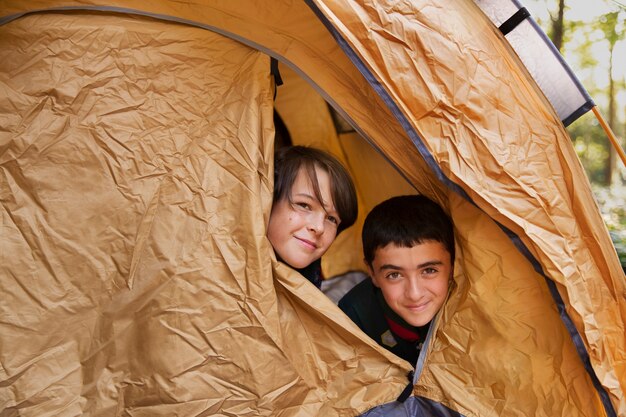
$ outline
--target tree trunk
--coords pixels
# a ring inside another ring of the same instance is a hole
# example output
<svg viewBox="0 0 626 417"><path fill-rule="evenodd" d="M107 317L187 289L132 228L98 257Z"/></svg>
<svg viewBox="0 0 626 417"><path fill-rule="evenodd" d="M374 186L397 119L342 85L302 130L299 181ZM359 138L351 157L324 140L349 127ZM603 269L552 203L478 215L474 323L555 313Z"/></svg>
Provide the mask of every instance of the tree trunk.
<svg viewBox="0 0 626 417"><path fill-rule="evenodd" d="M563 40L564 16L565 0L559 0L559 6L558 10L557 17L551 17L552 25L551 35L551 39L556 48L561 52Z"/></svg>
<svg viewBox="0 0 626 417"><path fill-rule="evenodd" d="M608 73L609 77L608 102L608 125L617 137L618 134L618 127L616 99L615 96L616 84L613 76L614 56L614 47L620 37L617 31L618 12L608 13L606 22L605 33L609 42L609 64ZM617 151L609 140L608 147L608 158L605 169L606 185L610 187L613 184L617 184L619 180L617 177L619 172L617 168Z"/></svg>
<svg viewBox="0 0 626 417"><path fill-rule="evenodd" d="M615 84L612 76L613 60L613 48L610 48L609 61L609 86L608 93L609 97L608 106L608 124L613 132L617 132L616 119L615 92ZM609 140L608 147L608 160L605 167L605 171L606 185L609 186L613 183L613 174L616 170L616 151Z"/></svg>

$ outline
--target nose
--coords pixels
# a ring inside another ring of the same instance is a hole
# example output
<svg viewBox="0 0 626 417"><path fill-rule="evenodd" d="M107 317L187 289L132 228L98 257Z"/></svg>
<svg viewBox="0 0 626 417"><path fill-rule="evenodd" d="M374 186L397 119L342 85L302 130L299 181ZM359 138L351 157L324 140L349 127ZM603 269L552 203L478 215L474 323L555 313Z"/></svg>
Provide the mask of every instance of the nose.
<svg viewBox="0 0 626 417"><path fill-rule="evenodd" d="M308 229L316 234L320 234L324 232L324 227L325 213L312 213L309 217L308 225Z"/></svg>
<svg viewBox="0 0 626 417"><path fill-rule="evenodd" d="M410 300L417 300L421 297L422 293L419 281L417 277L413 276L406 280L405 289L405 297Z"/></svg>

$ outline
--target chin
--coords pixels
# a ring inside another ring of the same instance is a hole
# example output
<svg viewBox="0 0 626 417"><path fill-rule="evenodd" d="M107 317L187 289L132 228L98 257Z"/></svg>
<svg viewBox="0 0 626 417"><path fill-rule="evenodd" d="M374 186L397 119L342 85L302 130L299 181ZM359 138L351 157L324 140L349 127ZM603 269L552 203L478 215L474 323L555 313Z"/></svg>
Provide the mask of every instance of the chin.
<svg viewBox="0 0 626 417"><path fill-rule="evenodd" d="M292 268L297 269L301 269L306 267L312 263L307 260L298 260L300 261L295 260L294 261L288 262L287 262Z"/></svg>
<svg viewBox="0 0 626 417"><path fill-rule="evenodd" d="M416 319L410 320L412 319L407 320L406 318L403 319L409 324L415 327L421 327L429 323L432 319L433 318L431 318L427 320L423 319Z"/></svg>

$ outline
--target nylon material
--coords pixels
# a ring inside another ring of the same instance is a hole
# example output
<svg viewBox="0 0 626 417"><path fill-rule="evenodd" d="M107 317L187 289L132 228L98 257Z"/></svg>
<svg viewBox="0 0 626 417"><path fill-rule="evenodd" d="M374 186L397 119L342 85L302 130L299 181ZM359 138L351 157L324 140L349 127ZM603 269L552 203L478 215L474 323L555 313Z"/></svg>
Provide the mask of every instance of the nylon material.
<svg viewBox="0 0 626 417"><path fill-rule="evenodd" d="M402 417L406 416L425 417L463 417L463 416L441 404L432 401L426 398L418 397L410 397L403 403L396 402L382 405L362 414L362 417Z"/></svg>
<svg viewBox="0 0 626 417"><path fill-rule="evenodd" d="M279 64L279 68L284 84L278 88L275 103L276 108L288 129L293 143L309 146L315 146L325 148L342 158L335 128L327 104L315 90L293 70L287 66Z"/></svg>
<svg viewBox="0 0 626 417"><path fill-rule="evenodd" d="M412 110L419 106L419 102L417 105L412 107ZM417 111L419 112L419 108ZM428 35L429 34L425 35L428 36ZM481 111L482 113L482 108ZM445 65L444 66L445 68ZM419 75L418 76L419 78Z"/></svg>
<svg viewBox="0 0 626 417"><path fill-rule="evenodd" d="M466 114L467 112L467 108L462 107L464 108L460 108L458 112L455 112L454 116L451 117L451 120L456 120L459 116L461 114ZM480 97L480 95L484 95L486 93L482 92L481 93L481 94L476 95L476 97ZM490 87L487 91L492 90L494 90L494 87ZM478 108L474 113L475 114L479 113L478 112ZM506 72L501 70L499 71L493 71L496 72ZM442 145L446 142L440 142ZM465 85L468 83L460 83ZM445 146L441 146L442 150ZM432 142L437 143L437 140ZM494 154L499 155L499 152ZM499 141L495 143L502 143ZM473 112L470 112L470 117L472 113ZM482 153L476 153L482 155ZM441 155L445 157L445 154ZM443 75L441 78L444 79ZM445 165L445 160L443 162Z"/></svg>
<svg viewBox="0 0 626 417"><path fill-rule="evenodd" d="M420 73L416 72L412 57L412 51L418 48L424 48L424 44L419 37L412 37L406 41L404 36L393 34L400 31L404 35L411 35L410 25L406 26L399 22L408 11L402 9L403 4L396 4L389 6L384 10L379 10L380 5L367 2L360 4L354 3L345 3L350 9L350 14L365 17L370 13L375 15L380 20L368 28L368 32L359 38L358 31L353 29L362 24L362 20L352 19L345 19L335 23L345 28L342 33L348 41L357 44L366 40L375 44L379 48L366 48L360 51L363 55L366 62L377 62L381 64L375 70L381 71L379 78L388 80L396 86L412 94L418 95L422 101L416 111L422 108L429 109L435 106L440 93L438 85L428 82L429 74ZM429 50L423 57L426 67L432 69L429 64L434 64L434 50ZM395 43L404 46L410 44L409 51L395 47ZM400 55L395 54L399 51Z"/></svg>
<svg viewBox="0 0 626 417"><path fill-rule="evenodd" d="M272 361L258 363L258 355L275 357L273 343L250 311L251 307L239 296L226 298L208 282L203 285L208 288L201 292L202 304L193 298L198 296L190 291L194 281L198 281L197 275L189 274L189 280L178 279L160 293L168 295L159 297L159 304L149 309L155 316L138 319L140 326L150 325L150 331L138 335L141 342L160 347L155 353L145 352L149 357L149 361L142 357L134 358L133 364L141 365L149 375L156 374L155 387L150 387L152 378L147 378L148 389L134 390L132 386L125 392L132 403L134 398L144 402L148 393L162 391L177 402L185 402L192 399L213 398L223 398L215 412L222 408L226 410L240 407L249 402L248 398L258 395L265 395L273 389L279 393L285 389L283 381L292 381L295 377L290 368L282 367L276 369ZM218 268L212 267L215 273L209 282L229 276ZM198 306L192 311L176 311L178 305ZM237 378L243 371L250 379L250 383L241 383ZM276 378L267 382L268 373ZM176 337L181 331L187 333L182 337ZM255 384L255 381L264 381L263 386ZM244 345L247 349L232 349Z"/></svg>
<svg viewBox="0 0 626 417"><path fill-rule="evenodd" d="M506 36L506 40L510 43L528 71L537 82L566 126L582 114L579 109L585 104L592 101L588 94L558 52L554 48L550 41L531 18L529 20L525 20L514 30ZM497 28L521 7L518 1L500 2L476 0L475 2L492 21Z"/></svg>
<svg viewBox="0 0 626 417"><path fill-rule="evenodd" d="M570 229L570 232L565 232L571 236L579 236L581 233L572 233L576 230L568 225L569 218L566 216L561 219L562 222L555 223L557 228L564 227L565 230ZM529 231L531 235L533 234L535 229L539 235L542 231L540 226L536 227L529 227ZM526 214L525 218L534 218L531 216ZM559 255L562 260L562 249L559 254ZM579 266L581 263L584 267L585 263L578 262ZM560 169L554 169L552 170L558 172ZM557 207L563 205L553 204ZM554 253L555 257L558 258L556 253ZM547 203L544 207L548 207ZM558 220L558 212L556 218ZM543 237L545 237L545 233L543 233ZM564 195L568 195L565 192ZM572 224L576 224L575 222ZM572 272L571 270L568 272ZM498 204L499 202L495 203Z"/></svg>
<svg viewBox="0 0 626 417"><path fill-rule="evenodd" d="M418 118L427 115L449 91L446 83L432 82L438 72L445 72L448 78L456 72L457 65L466 66L464 61L458 57L458 51L464 45L455 45L456 49L452 53L447 45L451 38L442 33L442 28L438 26L440 22L428 22L424 19L419 19L420 15L431 13L442 8L426 3L420 8L404 4L385 5L381 3L367 3L363 4L347 3L342 13L350 14L354 12L363 19L344 19L336 23L338 27L344 28L342 35L355 46L368 41L377 47L371 48L359 48L359 52L367 63L377 63L369 68L387 83L395 90L408 92L405 96L419 98L419 102L412 103L411 111ZM418 22L407 22L416 17Z"/></svg>
<svg viewBox="0 0 626 417"><path fill-rule="evenodd" d="M397 138L403 141L404 134L381 101L379 96L374 93L336 44L325 28L320 24L307 6L303 4L276 4L269 10L241 9L228 2L221 4L213 2L211 6L194 9L184 8L176 10L176 17L203 24L216 25L240 39L257 46L271 45L269 53L278 54L282 61L297 66L299 74L313 83L326 100L341 107L349 116L356 117L359 132L364 132L366 137L379 137L378 143L386 142L390 138ZM170 7L176 8L177 4L151 3L149 12L165 14L172 11ZM127 7L134 7L142 11L145 7L145 3L129 1L123 3ZM416 160L410 161L409 165L419 164L423 171L429 170L423 163L419 154L415 153ZM431 189L436 188L432 183L418 176L417 183ZM284 15L289 15L289 19L282 19ZM365 106L361 103L368 103L372 105ZM396 149L402 149L401 145Z"/></svg>
<svg viewBox="0 0 626 417"><path fill-rule="evenodd" d="M3 391L3 406L5 411L20 411L22 415L31 416L51 416L55 415L50 410L50 405L63 406L70 412L79 413L86 400L80 398L80 389L82 382L82 376L78 367L75 362L78 356L78 352L75 342L72 341L59 345L54 349L49 350L40 356L34 358L30 366L22 371L20 376L28 381L21 390ZM43 380L38 377L42 372L48 372L54 375L54 379ZM60 398L72 398L72 402L62 403ZM39 359L45 359L44 363Z"/></svg>
<svg viewBox="0 0 626 417"><path fill-rule="evenodd" d="M263 294L248 287L247 278L254 272L245 264L246 254L255 250L239 246L228 230L237 235L239 226L254 231L254 226L247 223L251 217L255 223L261 223L258 204L252 211L245 205L240 206L237 219L234 215L219 216L215 213L225 212L232 199L223 196L260 195L259 190L250 188L258 183L256 170L247 166L259 164L256 158L250 158L250 150L229 145L214 147L208 140L202 139L193 146L196 150L187 161L191 167L174 171L172 177L173 190L163 194L168 196L163 203L169 215L162 213L162 218L173 218L172 224L164 226L162 235L154 238L156 242L171 242L179 245L179 255L169 260L180 268L198 264L203 273L189 272L191 282L200 280L210 286L200 293L202 302L195 315L188 311L182 317L178 314L168 314L171 304L198 305L198 298L185 299L184 295L194 287L185 281L179 296L178 285L163 291L168 297L154 306L154 310L165 318L146 317L147 323L155 322L149 335L138 338L152 340L161 345L163 339L171 339L172 327L184 325L190 317L193 323L189 334L202 333L195 343L189 337L160 346L156 353L156 360L146 362L140 354L133 362L144 365L145 372L163 375L174 374L172 382L167 381L147 382L148 391L129 389L127 394L130 399L141 399L156 391L167 392L175 401L186 402L190 399L210 397L229 398L214 409L235 410L245 409L249 397L258 395L259 386L238 387L231 381L243 372L251 375L252 381L263 380L269 369L255 365L252 354L273 355L273 343L257 320L259 315L256 298L263 298ZM249 120L230 120L233 115L227 114L217 130L218 137L234 135L246 136L246 131L240 128L259 118L257 112L247 115ZM266 74L267 58L262 58L254 68L243 63L241 71ZM200 233L194 224L198 220L209 223L205 233ZM241 99L240 92L228 89L225 101L229 101L232 92L235 96L232 104ZM172 356L181 354L190 364L172 361ZM205 157L210 154L213 159L220 154L227 155L214 162ZM231 348L242 343L253 350ZM221 311L223 315L210 314L207 318L207 311ZM203 244L198 252L199 242L211 242L210 248ZM167 316L171 316L172 326L163 322ZM279 385L285 379L282 373L277 375ZM284 369L290 379L294 379L290 370ZM177 252L175 247L160 252ZM281 388L266 384L266 389ZM216 180L225 187L215 187ZM177 409L186 410L186 405L182 404ZM264 100L271 100L266 93ZM235 173L239 169L239 178Z"/></svg>
<svg viewBox="0 0 626 417"><path fill-rule="evenodd" d="M561 65L558 59L552 52L549 47L537 33L530 22L523 22L507 36L507 38L533 77L550 100L561 120L565 119L586 102L586 97L580 92L568 73Z"/></svg>
<svg viewBox="0 0 626 417"><path fill-rule="evenodd" d="M451 65L458 69L456 77L468 80L484 98L493 96L493 90L508 94L510 104L503 103L492 112L484 112L475 122L478 127L501 114L504 107L520 121L511 133L513 142L537 158L518 184L506 184L501 176L487 177L478 174L476 170L453 165L446 150L453 144L447 141L438 141L437 131L440 125L452 122L454 127L474 121L466 111L467 102L461 101L452 105L464 117L447 119L437 117L437 112L426 113L428 117L423 117L423 101L412 100L416 95L405 96L395 80L386 79L382 62L373 58L369 48L361 43L371 31L381 26L379 13L371 13L361 21L351 20L341 13L351 13L352 6L342 10L340 5L334 4L324 10L329 14L337 13L336 21L348 21L353 24L342 35L347 37L372 71L380 76L394 100L411 117L419 135L427 140L427 145L442 168L452 180L467 184L464 188L489 213L513 231L532 230L535 224L540 225L542 237L522 233L522 239L538 257L548 276L559 282L571 279L573 268L579 276L581 272L576 265L586 263L590 252L580 240L580 234L561 235L562 231L569 232L604 228L597 210L587 219L577 215L583 194L585 202L593 200L588 184L560 123L556 124L545 99L528 79L506 45L501 45L490 38L493 28L477 16L471 7L460 6L457 11L446 10L446 19L442 21L437 14L427 15L416 4L414 16L426 22L411 26L424 44L440 45L441 36L419 29L438 27L438 34L444 33L448 42L442 45L452 50L460 48L465 51L482 50L479 68L494 68L482 72L486 74L507 74L506 79L499 77L478 78L463 74L464 65ZM624 349L608 351L608 345L623 344L623 337L612 339L613 323L603 321L602 327L607 329L590 349L602 379L604 372L612 372L611 360L603 360L604 354L618 359ZM432 84L453 89L456 84L445 70L450 64L443 64L441 72L433 72L427 48L411 50L412 62L421 67L417 79L427 74L433 75ZM527 142L524 132L536 130L535 123L554 124L551 133L538 143L556 142L557 157L549 160L534 141ZM486 152L476 151L480 161L490 156L502 161L501 165L506 169L509 158L479 136L466 137L460 132L450 137L474 149L475 143L485 145ZM594 276L601 276L598 269L609 265L613 278L604 278L617 283L621 274L606 233L599 244L603 249L603 255L596 259ZM525 217L509 213L525 213L518 206L536 198L538 204L525 210L531 213L546 213L528 225ZM568 176L572 183L553 188L554 182L535 181L537 177L544 178L557 177L561 175ZM394 56L399 57L406 53L402 43L386 44L379 49L393 50ZM410 26L399 23L394 27L396 36L410 38L412 34L399 35ZM576 300L587 298L586 293L569 296L575 309L580 310ZM585 324L591 331L594 322L602 317L585 315ZM523 182L524 188L515 193L523 198L509 199L510 190L518 187ZM613 304L609 316L619 317L619 307ZM609 297L616 298L610 291L613 284L601 290ZM572 218L578 224L576 229L567 224ZM614 403L621 403L620 396L613 393ZM572 257L563 257L564 248ZM446 51L442 50L439 55L447 57ZM509 132L495 131L504 136ZM595 349L605 352L601 354L594 353ZM486 35L477 38L476 32ZM447 105L443 98L443 109Z"/></svg>
<svg viewBox="0 0 626 417"><path fill-rule="evenodd" d="M616 341L619 340L623 334L620 328L619 321L616 322L614 316L608 316L609 322L617 324L609 326L604 326L603 330L604 334L614 337ZM612 370L607 376L600 372L601 377L604 381L603 385L606 387L614 387L613 383L615 372L620 372L618 365L613 372ZM592 335L588 339L592 342L597 341L601 333L599 332L600 327L594 322L587 326ZM586 301L588 301L590 306L602 304L601 299L603 297L597 297L594 301L593 294L587 299L581 300L579 296L578 303L581 304ZM568 312L574 321L578 323L578 328L582 328L582 318L579 317L577 312L568 307ZM604 314L603 313L597 314L596 312L596 317L600 316L601 319ZM569 302L567 298L565 298L565 302L569 307ZM613 299L609 300L606 302L614 303ZM572 287L576 288L577 284L573 284ZM590 313L595 313L592 309ZM618 351L618 356L621 355Z"/></svg>
<svg viewBox="0 0 626 417"><path fill-rule="evenodd" d="M350 168L354 175L354 180L361 191L363 208L363 213L367 213L372 208L382 201L395 195L399 195L415 193L415 189L382 155L370 146L356 133L341 135L341 142L346 154Z"/></svg>
<svg viewBox="0 0 626 417"><path fill-rule="evenodd" d="M316 406L316 415L341 415L362 412L378 404L395 400L406 384L406 375L410 369L410 365L378 345L364 334L345 316L338 313L338 307L311 284L303 280L289 268L277 263L275 271L279 304L279 314L282 319L283 338L290 342L290 349L285 352L309 387L318 387L316 392L312 391L309 398ZM303 351L309 360L303 361L302 356ZM306 329L306 335L302 333L301 329Z"/></svg>
<svg viewBox="0 0 626 417"><path fill-rule="evenodd" d="M316 297L329 302L319 291L279 302L268 282L271 251L263 234L271 196L271 141L271 96L269 86L269 58L221 44L208 32L150 21L151 30L158 33L159 44L137 48L151 58L137 65L124 61L129 78L117 76L101 82L89 80L107 72L104 66L82 83L96 87L97 100L87 93L81 103L64 98L70 110L89 102L90 110L75 116L78 124L89 119L89 135L68 133L73 142L97 142L97 162L89 168L101 176L97 181L121 202L110 210L131 206L132 217L122 218L137 229L129 234L132 247L119 259L133 274L91 307L98 318L96 324L86 324L97 337L74 331L71 337L59 331L58 338L92 342L81 358L85 377L86 410L107 414L119 409L134 415L183 415L218 412L246 415L346 414L394 399L406 383L406 364L376 345L353 335L355 327L344 317L339 331L332 329L324 339L305 337L308 327L319 329L314 307ZM21 24L46 31L50 19L61 28L71 28L72 36L59 29L59 39L98 37L97 27L143 32L145 20L125 18L124 25L109 22L118 16L91 15L85 21L76 13L69 16L59 15L34 16L13 22L2 29ZM183 57L192 54L188 67L198 67L198 73L185 74L186 85L161 79L187 71ZM331 330L341 314L335 305L326 305L325 320ZM202 63L201 54L234 64L234 69ZM257 135L263 138L262 144L233 145L233 136L246 139ZM238 117L241 103L259 103L260 114L251 107L248 116ZM214 71L237 80L224 81L204 80ZM187 38L191 37L180 50L168 43L167 39ZM75 154L70 152L65 166L55 165L55 173L77 162ZM124 58L125 49L109 51L103 59ZM302 351L290 346L300 339L314 345L311 356L308 343ZM124 39L152 42L153 33ZM305 328L283 322L296 314ZM26 381L17 375L13 385L18 392ZM176 86L162 91L149 89L156 84ZM92 216L109 207L105 204L94 205ZM18 363L24 356L5 346ZM40 318L42 325L59 318L53 315ZM98 195L86 193L82 197L98 203ZM144 93L132 86L147 80ZM98 51L98 45L90 39L89 51ZM74 398L62 397L60 404L69 405ZM246 54L259 65L248 67ZM167 53L155 53L152 48L167 48ZM253 79L245 79L250 67L255 75ZM151 76L142 78L142 64ZM45 408L59 411L49 400ZM150 100L134 101L146 94ZM239 210L227 208L235 201ZM167 65L173 56L175 69ZM311 381L319 381L322 387L315 387ZM259 366L258 357L268 358ZM76 91L90 93L88 87Z"/></svg>
<svg viewBox="0 0 626 417"><path fill-rule="evenodd" d="M461 413L470 415L477 410L492 410L493 415L505 415L519 413L526 415L596 415L600 406L597 395L589 402L590 393L594 392L591 380L579 363L577 354L566 330L562 325L542 277L537 274L502 232L473 206L457 197L451 207L458 243L462 248L462 256L457 258L464 273L458 289L444 308L443 318L422 375L413 393L447 403L454 399L454 409L460 408Z"/></svg>
<svg viewBox="0 0 626 417"><path fill-rule="evenodd" d="M303 30L296 30L292 36L286 36L291 44L289 59L296 59L305 71L311 74L315 73L320 75L312 76L319 85L332 92L333 99L338 100L348 113L360 123L362 123L362 131L367 132L373 137L377 138L377 145L389 159L395 160L395 155L398 155L398 164L403 172L410 181L415 184L419 190L426 190L426 194L432 194L438 196L438 200L447 194L440 189L441 184L436 180L432 180L432 174L425 166L421 157L412 147L410 151L406 150L405 145L412 145L403 138L396 141L395 139L403 135L399 133L397 123L389 119L389 114L385 111L379 111L374 108L369 109L361 108L355 103L359 100L367 102L373 105L380 105L381 102L379 98L371 94L371 89L360 81L356 81L352 78L354 75L354 70L350 70L346 63L345 57L341 57L342 53L340 50L338 55L336 48L326 48L331 44L325 43L328 37L322 33L314 42L308 42L312 45L319 43L325 45L325 48L314 46L306 50L310 55L302 54L297 46L304 38L298 36L301 34L306 35L310 32L310 27L305 28L303 23L307 19L299 20L300 15L292 21L297 22L293 25ZM576 202L574 206L577 210L579 221L588 222L581 225L583 236L592 236L592 242L588 245L592 247L595 265L594 270L599 267L606 280L612 282L611 288L619 288L621 284L611 277L611 273L615 278L615 272L618 268L617 264L605 256L607 250L611 249L610 244L606 236L601 235L595 236L598 223L594 223L597 216L597 208L593 206L592 200L585 191L583 186L582 193L578 185L569 190ZM145 390L144 403L136 406L142 408L125 408L136 414L153 415L163 412L166 416L184 409L182 404L174 404L170 406L163 404L149 405L157 402L155 395L151 394L158 391L151 386L150 388ZM517 231L519 228L509 223L506 217L498 213L496 208L484 203L485 199L485 194L468 190L474 200L478 202L483 209L488 212L497 220L502 221L513 230ZM194 13L194 9L186 6L185 10L180 13L187 13L187 17L210 20L215 16L219 20L217 16L221 13L208 7L196 9L198 13ZM231 29L235 28L238 30L252 34L256 32L265 33L264 31L259 31L257 26L258 22L246 24L233 24L225 18L222 22ZM237 410L244 414L252 412L248 402L242 401L235 405L229 405L229 410ZM501 114L508 108L505 106L500 106L497 111L492 113L489 106L484 106L483 114L490 117L484 117L488 120L492 120L492 116ZM129 313L127 312L120 317L115 322L114 328L119 332L128 322ZM140 265L153 273L159 269L159 266L152 263L146 262L138 258L136 265ZM289 412L297 413L296 409L303 410L307 413L312 414L318 409L316 405L312 405L302 408L293 407ZM242 13L231 14L243 22L245 13L255 13L255 9L251 8L248 10L238 10ZM536 247L529 241L525 240L531 252L542 257L542 249ZM94 400L91 404L98 403L91 408L96 409L105 403L111 406L112 402L109 397L105 400ZM124 358L125 353L122 346L125 342L121 341L115 345L118 352L118 358ZM138 291L139 288L148 288L147 283L141 279L133 286L133 292ZM465 392L457 391L452 387L449 395L459 398L463 398L467 396ZM197 410L191 408L192 402L184 402L190 406L185 406L185 411L179 413L187 415L200 413L190 410ZM589 286L593 276L598 276L597 271L585 276L587 284L579 289L584 290ZM279 19L283 14L274 8L268 8L274 16L268 19ZM280 37L274 37L271 42L275 42L276 51L282 49ZM118 377L115 381L110 383L108 392L115 392L115 384L118 384L122 377ZM112 381L110 373L103 371L100 374L103 381ZM586 219L588 216L580 215L580 211L589 209L591 220ZM368 391L368 398L376 398L380 392ZM257 41L261 39L266 41L271 38L264 34L254 38ZM571 173L565 173L566 176L570 174L577 179L581 172L575 170ZM565 157L566 165L571 164L573 160L566 153ZM609 384L615 381L605 376L600 377ZM342 96L343 89L338 86L345 86L350 93ZM428 137L428 130L420 130L419 133L424 137ZM158 390L160 398L165 398L169 394ZM521 108L528 112L527 107L532 109L533 107L522 103ZM606 328L606 323L598 324L597 328L602 330ZM438 391L427 384L423 389L433 391ZM278 25L284 33L288 33L290 29ZM154 4L151 7L164 9L166 6ZM380 144L386 140L394 144L381 146ZM474 380L478 385L480 377L478 372ZM463 179L464 175L459 174L457 179L454 175L450 176L456 181L459 177ZM532 88L527 91L530 96L534 94ZM265 26L271 29L272 23L265 23ZM322 50L328 54L315 55ZM424 176L421 170L426 170L429 174ZM575 186L579 179L571 180ZM510 78L503 78L506 83L510 82ZM117 296L113 302L119 301L121 297ZM343 71L343 77L337 77L337 75ZM280 328L279 324L276 320L275 328ZM545 259L541 259L543 265L547 264ZM266 299L267 305L271 305L270 300ZM489 57L483 54L483 61ZM484 186L488 188L493 184L485 184ZM610 361L611 354L605 355ZM346 392L338 388L336 392ZM150 291L159 291L155 288L151 288ZM616 337L617 345L621 339ZM316 60L316 56L325 58ZM396 381L400 381L400 376L398 376ZM372 404L377 400L371 399ZM537 112L541 110L536 109L532 111ZM536 113L531 120L535 120ZM263 201L267 202L267 195ZM598 266L597 264L604 262L604 264ZM18 7L27 7L22 4ZM618 306L623 310L623 305ZM332 72L332 76L326 75ZM578 259L577 263L583 262ZM476 138L470 138L468 140L473 140ZM623 401L618 398L616 401ZM465 19L470 19L466 15ZM337 85L332 83L337 81ZM139 395L144 395L142 391ZM141 4L137 7L143 7ZM497 190L498 186L493 189ZM477 36L475 32L473 36ZM332 61L332 65L328 64ZM267 175L263 177L267 179ZM599 252L599 256L595 255ZM142 397L138 396L135 399Z"/></svg>
<svg viewBox="0 0 626 417"><path fill-rule="evenodd" d="M221 352L233 351L231 341L257 347L254 351L234 350L232 361L240 365L220 366L223 381L229 381L248 367L263 375L276 374L279 386L264 385L264 389L282 392L285 378L272 369L257 366L255 356L274 345L258 320L273 303L265 301L268 286L261 281L251 286L243 278L264 272L245 267L243 260L261 238L267 254L260 203L240 207L239 217L212 215L231 201L223 195L259 195L270 188L259 181L258 170L267 171L266 156L258 157L249 146L214 146L206 135L245 137L251 124L260 127L258 111L236 117L236 109L246 93L264 91L265 116L272 114L267 70L268 58L250 52L238 53L240 74L261 73L267 84L235 75L238 84L248 84L235 90L222 83L223 102L232 105L221 113L214 110L216 100L199 91L216 91L217 83L206 89L205 75L216 70L194 58L185 66L180 58L174 61L177 72L196 85L189 95L171 87L162 92L170 72L162 58L184 52L163 37L161 27L150 28L161 36L161 53L146 52L147 59L124 69L128 78L112 77L109 68L147 46L124 45L114 53L110 49L89 58L98 62L92 76L62 91L47 89L52 98L40 102L36 79L28 89L35 99L13 91L19 99L1 107L25 107L32 126L18 135L2 156L19 160L3 162L3 174L18 179L10 193L17 207L3 205L14 219L15 260L31 252L50 265L25 276L19 265L10 264L12 281L1 284L24 294L9 294L11 305L20 304L21 321L25 316L31 323L5 323L2 334L14 334L13 343L3 344L3 366L14 379L14 391L28 400L11 404L27 415L35 402L55 407L47 393L59 394L58 407L74 410L83 385L102 385L89 405L79 404L95 411L112 406L111 395L123 394L129 407L150 407L163 391L174 402L210 396L206 368L216 361L226 361ZM109 38L111 30L136 34L125 39L152 39L141 23L124 27L103 23L101 31L79 26L73 17L30 17L9 25L45 28L53 21L48 33L67 40L53 45L48 57L41 57L47 50L27 36L23 41L33 47L16 50L24 56L34 51L40 58L21 70L52 68L60 74L68 72L63 47L72 47L71 53L81 57L78 37L89 42L86 54L99 53L98 36ZM52 357L45 354L24 362L36 352L46 352L69 338L78 348L74 355L65 354L64 370L50 368ZM63 391L64 378L49 380L48 375L76 374L84 365L85 379L71 382L79 391ZM258 231L245 247L230 243L240 228ZM206 309L237 312L235 321L222 322L223 330ZM133 259L133 293L126 292L120 278L128 274L131 252ZM199 56L211 45L226 54L213 39L190 43ZM246 299L226 287L226 276L241 285L243 293L257 294ZM38 336L20 349L24 324ZM232 382L212 393L219 399L232 394ZM128 363L112 362L111 349L122 352ZM214 163L211 158L225 151L230 162ZM45 384L45 389L28 389L29 381ZM171 118L177 125L165 126L160 112ZM23 58L5 55L5 62L24 62ZM172 33L172 39L189 38L189 33ZM113 367L116 378L103 370L106 364ZM13 42L7 27L3 27L6 42ZM23 80L7 79L2 82L11 86ZM133 252L134 237L144 242ZM237 294L224 304L223 293ZM234 64L237 55L230 51L227 58ZM145 117L132 112L142 105ZM89 276L100 277L103 283L84 279ZM132 369L120 376L120 371L131 364ZM221 279L208 280L207 271ZM271 272L266 268L263 275L271 280ZM106 313L110 302L119 305ZM254 218L249 227L241 220ZM219 370L210 375L220 380ZM219 244L221 232L226 240Z"/></svg>
<svg viewBox="0 0 626 417"><path fill-rule="evenodd" d="M490 19L496 27L498 27L514 14L520 8L511 1L493 0L475 0L475 2Z"/></svg>
<svg viewBox="0 0 626 417"><path fill-rule="evenodd" d="M578 235L577 224L572 221L571 207L572 203L561 198L558 193L549 197L551 201L542 201L543 197L539 195L538 190L563 188L563 178L548 173L561 171L559 166L552 167L549 160L547 165L536 160L548 150L551 154L558 153L552 144L542 142L534 143L536 138L543 137L538 133L533 133L530 146L506 146L510 133L501 137L487 131L481 131L479 137L484 137L483 142L479 139L471 146L462 143L445 152L450 156L452 166L457 166L468 172L473 172L477 182L473 181L467 184L473 189L483 183L478 177L488 176L513 185L499 190L495 186L489 188L499 199L487 201L497 207L503 207L502 201L514 199L520 200L514 211L500 209L500 212L522 224L526 234L551 243L562 235L571 236ZM454 135L471 136L478 133L474 127L461 125L455 131L449 128L439 136L451 139ZM555 231L551 236L546 234L544 230L545 225L534 224L531 219L539 219L552 208L553 213L551 220ZM488 147L499 148L497 154L490 154ZM483 162L477 167L473 161L478 157ZM531 175L529 171L546 174L538 176ZM535 200L524 198L531 195ZM563 262L567 262L572 257L567 257ZM554 244L550 247L559 247Z"/></svg>

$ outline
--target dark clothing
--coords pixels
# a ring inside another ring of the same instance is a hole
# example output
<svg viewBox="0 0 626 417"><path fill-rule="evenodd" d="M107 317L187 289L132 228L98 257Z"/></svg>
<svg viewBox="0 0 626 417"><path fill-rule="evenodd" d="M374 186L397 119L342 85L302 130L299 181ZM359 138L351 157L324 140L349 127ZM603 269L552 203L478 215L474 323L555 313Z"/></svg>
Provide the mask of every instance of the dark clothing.
<svg viewBox="0 0 626 417"><path fill-rule="evenodd" d="M312 283L319 289L321 287L322 281L321 259L318 259L306 267L296 270L306 278Z"/></svg>
<svg viewBox="0 0 626 417"><path fill-rule="evenodd" d="M339 301L338 305L363 331L380 345L400 357L406 360L415 366L422 344L426 337L430 323L420 327L414 327L408 324L387 305L380 289L374 286L371 279L367 278L355 286Z"/></svg>

